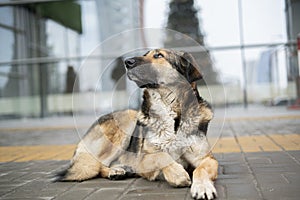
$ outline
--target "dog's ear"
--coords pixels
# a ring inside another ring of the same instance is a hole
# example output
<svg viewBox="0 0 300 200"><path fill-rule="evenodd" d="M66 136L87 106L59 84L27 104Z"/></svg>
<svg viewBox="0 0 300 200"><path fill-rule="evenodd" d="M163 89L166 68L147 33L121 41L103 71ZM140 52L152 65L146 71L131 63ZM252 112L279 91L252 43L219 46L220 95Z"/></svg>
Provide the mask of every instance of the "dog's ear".
<svg viewBox="0 0 300 200"><path fill-rule="evenodd" d="M181 52L180 59L180 63L182 72L190 83L191 83L198 80L202 79L202 75L200 72L200 68L191 54L186 52Z"/></svg>

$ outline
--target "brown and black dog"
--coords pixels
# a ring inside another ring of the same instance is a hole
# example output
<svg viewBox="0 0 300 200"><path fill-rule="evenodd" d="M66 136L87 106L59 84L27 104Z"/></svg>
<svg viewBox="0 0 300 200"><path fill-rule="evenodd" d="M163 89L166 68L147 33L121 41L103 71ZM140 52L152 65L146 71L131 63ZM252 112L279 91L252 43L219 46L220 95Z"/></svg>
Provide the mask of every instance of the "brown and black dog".
<svg viewBox="0 0 300 200"><path fill-rule="evenodd" d="M217 177L218 165L211 152L206 136L208 125L213 116L212 110L207 102L202 99L199 95L195 81L202 78L199 68L191 54L167 49L155 49L142 56L130 58L125 61L128 78L136 83L140 88L144 88L143 100L140 111L128 110L115 112L101 117L93 124L84 137L79 143L72 159L70 167L59 175L59 181L83 181L98 176L111 179L121 179L134 175L140 176L152 181L162 177L171 185L177 187L191 186L191 196L196 199L214 199L217 194L213 181ZM192 170L191 177L187 171Z"/></svg>

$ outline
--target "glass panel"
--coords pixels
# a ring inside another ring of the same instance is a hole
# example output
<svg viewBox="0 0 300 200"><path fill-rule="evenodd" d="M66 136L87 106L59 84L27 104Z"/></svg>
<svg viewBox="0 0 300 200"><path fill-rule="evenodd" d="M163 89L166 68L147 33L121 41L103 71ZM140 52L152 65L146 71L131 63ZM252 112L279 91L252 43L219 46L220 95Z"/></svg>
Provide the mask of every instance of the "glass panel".
<svg viewBox="0 0 300 200"><path fill-rule="evenodd" d="M238 13L238 9L237 0L228 0L224 1L212 0L200 0L195 2L199 8L198 15L202 22L200 25L205 36L204 40L208 46L217 46L234 45L238 45L240 40L239 39L239 30Z"/></svg>
<svg viewBox="0 0 300 200"><path fill-rule="evenodd" d="M236 84L241 85L243 79L242 72L241 55L240 50L227 50L225 51L212 51L212 52L214 63L218 71L219 71L220 77L223 83L232 83Z"/></svg>
<svg viewBox="0 0 300 200"><path fill-rule="evenodd" d="M275 100L282 99L289 101L296 97L295 83L288 81L287 71L288 67L287 53L288 51L286 47L282 46L278 46L276 47L271 47L257 48L246 50L245 54L246 54L247 71L248 95L249 101L253 103L270 103Z"/></svg>
<svg viewBox="0 0 300 200"><path fill-rule="evenodd" d="M241 103L243 95L242 94L243 76L242 69L242 65L241 54L240 50L228 50L226 51L213 51L211 52L213 61L219 75L219 77L223 85L223 86L221 84L219 89L214 92L219 91L223 92L221 87L224 87L225 93L227 94L226 97L225 102L217 102L219 105Z"/></svg>
<svg viewBox="0 0 300 200"><path fill-rule="evenodd" d="M7 80L2 89L2 96L0 99L0 108L1 106L0 116L1 118L22 117L27 116L32 117L36 117L40 115L40 97L38 92L35 87L41 85L40 80L38 76L39 75L39 71L36 65L14 65L10 67L7 76Z"/></svg>
<svg viewBox="0 0 300 200"><path fill-rule="evenodd" d="M11 31L0 27L0 42L1 46L0 51L0 61L8 61L12 59L13 57L14 37L14 33Z"/></svg>
<svg viewBox="0 0 300 200"><path fill-rule="evenodd" d="M1 46L0 51L0 61L10 61L13 57L13 51L14 37L13 32L2 28L0 28L0 36L1 34L0 41ZM7 83L9 76L10 68L11 68L10 64L6 64L4 65L0 65L0 97L4 95L3 90Z"/></svg>
<svg viewBox="0 0 300 200"><path fill-rule="evenodd" d="M14 26L13 15L13 8L11 7L0 7L0 24L1 24L12 27Z"/></svg>
<svg viewBox="0 0 300 200"><path fill-rule="evenodd" d="M83 32L80 36L80 50L82 55L88 55L91 51L95 49L97 45L99 45L100 34L99 29L99 21L100 15L97 9L96 1L80 1L82 8L82 22ZM101 1L97 1L98 3Z"/></svg>
<svg viewBox="0 0 300 200"><path fill-rule="evenodd" d="M62 26L51 20L47 20L46 24L47 42L47 47L48 45L52 56L56 56L61 57L66 56L67 49L66 48L66 42L67 44L65 33L65 28Z"/></svg>
<svg viewBox="0 0 300 200"><path fill-rule="evenodd" d="M285 21L284 0L278 0L276 1L272 0L242 0L243 21L244 33L245 44L263 43L286 42L286 26Z"/></svg>
<svg viewBox="0 0 300 200"><path fill-rule="evenodd" d="M80 49L79 48L79 43L80 41L78 35L75 31L69 30L67 30L67 37L68 43L67 41L68 47L67 45L68 50L67 53L68 51L68 56L79 56L78 54Z"/></svg>

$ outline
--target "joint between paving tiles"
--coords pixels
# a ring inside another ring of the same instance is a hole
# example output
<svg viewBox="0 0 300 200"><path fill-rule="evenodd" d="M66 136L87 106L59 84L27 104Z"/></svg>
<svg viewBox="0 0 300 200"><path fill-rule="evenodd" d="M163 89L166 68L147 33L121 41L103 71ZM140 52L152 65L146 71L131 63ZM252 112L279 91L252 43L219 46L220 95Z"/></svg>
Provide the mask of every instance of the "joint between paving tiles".
<svg viewBox="0 0 300 200"><path fill-rule="evenodd" d="M128 191L131 186L132 185L137 181L136 177L135 179L132 179L134 180L130 182L127 186L128 187L125 187L121 194L115 199L120 200L121 200L123 196L127 194Z"/></svg>
<svg viewBox="0 0 300 200"><path fill-rule="evenodd" d="M60 196L71 190L72 188L76 186L76 185L75 181L71 186L59 194L58 194L51 199L54 200L58 198Z"/></svg>
<svg viewBox="0 0 300 200"><path fill-rule="evenodd" d="M282 151L286 153L292 160L296 162L296 164L300 165L300 162L293 156L280 145L271 137L267 134L264 132L263 132L266 137L267 137L275 144L282 149Z"/></svg>
<svg viewBox="0 0 300 200"><path fill-rule="evenodd" d="M237 136L235 131L232 127L231 124L229 126L232 131L234 138L236 142L241 150L241 153L244 161L253 179L252 181L256 190L258 194L261 198L261 199L265 199L263 195L263 194L258 182L253 170L252 169L247 158L246 159L245 153L240 144L238 141Z"/></svg>
<svg viewBox="0 0 300 200"><path fill-rule="evenodd" d="M101 190L103 188L97 188L99 189L95 189L93 190L84 197L81 199L84 200L88 198L96 192Z"/></svg>

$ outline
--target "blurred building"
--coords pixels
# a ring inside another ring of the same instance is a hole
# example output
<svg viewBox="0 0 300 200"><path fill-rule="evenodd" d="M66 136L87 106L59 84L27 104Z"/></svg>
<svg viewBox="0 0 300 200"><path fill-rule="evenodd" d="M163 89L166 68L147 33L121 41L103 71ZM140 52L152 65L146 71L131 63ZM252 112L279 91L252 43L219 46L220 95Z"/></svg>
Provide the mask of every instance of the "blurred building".
<svg viewBox="0 0 300 200"><path fill-rule="evenodd" d="M27 7L10 7L5 9L0 14L2 15L10 16L12 20L10 24L2 24L7 26L5 27L1 26L1 42L6 49L6 52L1 52L2 56L10 59L15 60L33 57L47 57L49 54L49 50L46 44L46 27L45 20L37 18L39 17ZM43 83L40 83L39 77L39 73L47 73L47 67L39 68L38 64L29 65L23 64L21 65L14 65L8 66L6 73L7 74L6 81L3 81L1 87L1 95L6 97L25 96L40 94L38 85L44 84L48 82L46 79Z"/></svg>
<svg viewBox="0 0 300 200"><path fill-rule="evenodd" d="M288 82L287 71L286 73L287 68L287 64L285 60L286 55L285 54L284 49L280 48L279 49L275 48L271 48L262 52L258 61L256 62L249 62L247 63L248 71L247 69L248 79L248 84L251 85L263 85L270 84L276 87L284 88L287 87Z"/></svg>
<svg viewBox="0 0 300 200"><path fill-rule="evenodd" d="M140 27L140 7L141 1L133 0L123 1L125 0L96 0L98 15L100 31L100 50L105 58L101 60L102 72L103 76L101 78L101 89L107 91L112 90L116 84L125 86L126 79L121 77L125 74L125 70L122 61L122 57L118 57L123 54L122 52L128 49L132 50L136 47L139 46L139 42L135 36L123 38L122 32L125 31ZM119 75L117 79L112 77L113 72ZM109 43L104 42L109 39ZM121 88L123 87L118 86L117 89ZM111 39L114 37L119 39Z"/></svg>
<svg viewBox="0 0 300 200"><path fill-rule="evenodd" d="M82 32L81 21L81 10L80 5L71 1L54 2L32 3L29 1L24 4L19 2L5 1L7 2L0 2L6 6L0 7L0 24L1 46L0 60L5 61L0 68L0 97L5 97L10 106L6 106L7 109L2 109L1 117L9 116L13 117L24 116L45 116L48 111L48 104L47 95L62 92L64 88L62 84L66 70L62 75L60 65L66 65L63 63L59 63L59 60L54 60L48 59L55 54L53 47L49 42L51 35L49 32L49 27L54 22L57 29L65 33L67 29L75 33L76 36ZM71 42L78 45L78 37L73 38L66 36Z"/></svg>
<svg viewBox="0 0 300 200"><path fill-rule="evenodd" d="M133 49L139 45L139 40L133 34L124 38L122 33L118 40L112 40L108 43L104 42L128 29L138 28L140 23L140 1L131 0L127 1L118 0L114 1L105 0L85 1L16 1L7 0L0 2L0 38L2 46L0 56L0 108L0 118L10 118L28 116L34 117L68 113L73 109L91 112L92 103L86 103L84 99L90 100L94 92L103 99L101 95L105 96L114 89L124 92L127 88L124 68L121 55L129 49ZM109 103L102 99L96 107L105 110ZM79 104L73 108L72 99ZM68 66L72 66L72 75ZM107 91L107 93L97 93L101 91ZM91 107L83 107L87 104Z"/></svg>

